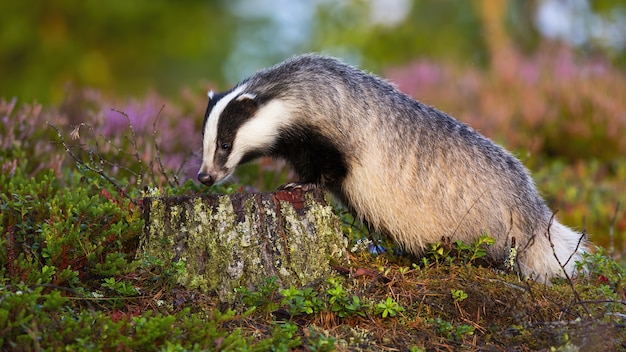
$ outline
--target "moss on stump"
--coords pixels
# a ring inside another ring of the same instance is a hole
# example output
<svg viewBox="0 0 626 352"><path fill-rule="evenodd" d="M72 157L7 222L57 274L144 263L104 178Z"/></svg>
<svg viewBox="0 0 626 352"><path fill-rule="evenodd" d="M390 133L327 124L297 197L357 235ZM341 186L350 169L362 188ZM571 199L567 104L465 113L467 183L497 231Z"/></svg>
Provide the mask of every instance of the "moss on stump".
<svg viewBox="0 0 626 352"><path fill-rule="evenodd" d="M189 289L199 289L207 293L217 293L223 302L232 302L236 296L235 289L239 287L256 288L269 277L277 277L280 287L308 285L334 274L331 263L345 266L348 261L346 250L347 242L341 231L340 221L320 190L305 192L298 190L286 190L272 193L255 193L224 195L209 195L166 197L148 197L143 200L144 209L145 229L137 257L184 263L184 268L177 277L177 282Z"/></svg>

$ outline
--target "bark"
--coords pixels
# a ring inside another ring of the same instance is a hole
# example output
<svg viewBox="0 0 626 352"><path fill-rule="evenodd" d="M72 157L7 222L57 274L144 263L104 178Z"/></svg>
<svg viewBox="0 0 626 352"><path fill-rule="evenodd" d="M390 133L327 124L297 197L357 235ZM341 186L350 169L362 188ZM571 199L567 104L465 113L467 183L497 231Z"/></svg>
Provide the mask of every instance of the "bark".
<svg viewBox="0 0 626 352"><path fill-rule="evenodd" d="M306 192L294 190L269 193L167 197L151 197L143 199L145 227L137 258L183 263L183 270L178 271L177 282L188 288L218 294L222 302L232 302L236 297L235 289L241 287L254 289L271 277L277 277L280 287L301 286L316 282L335 274L332 265L347 265L347 241L342 233L339 219L327 203L321 190Z"/></svg>

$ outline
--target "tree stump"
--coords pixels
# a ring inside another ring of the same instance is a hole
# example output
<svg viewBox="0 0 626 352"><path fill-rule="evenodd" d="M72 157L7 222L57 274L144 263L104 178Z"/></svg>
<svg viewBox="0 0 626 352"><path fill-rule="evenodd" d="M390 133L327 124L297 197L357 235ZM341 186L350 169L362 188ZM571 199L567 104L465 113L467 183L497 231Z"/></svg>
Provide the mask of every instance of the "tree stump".
<svg viewBox="0 0 626 352"><path fill-rule="evenodd" d="M177 282L189 289L198 289L207 293L216 293L222 302L232 302L236 297L235 289L241 287L254 289L271 277L276 277L280 287L301 286L316 282L334 274L333 265L344 265L348 263L347 240L342 234L340 221L328 204L322 191L285 190L272 193L255 193L224 195L211 194L195 196L163 197L148 197L143 199L145 227L137 257L182 263L184 268L178 275Z"/></svg>

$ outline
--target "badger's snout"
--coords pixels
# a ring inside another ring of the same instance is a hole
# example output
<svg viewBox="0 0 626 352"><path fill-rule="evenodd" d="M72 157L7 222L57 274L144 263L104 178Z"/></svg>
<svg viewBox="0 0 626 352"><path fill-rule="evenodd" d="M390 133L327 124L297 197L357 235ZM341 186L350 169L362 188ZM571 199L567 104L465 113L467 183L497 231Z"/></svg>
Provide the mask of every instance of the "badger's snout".
<svg viewBox="0 0 626 352"><path fill-rule="evenodd" d="M208 186L210 186L214 184L216 179L215 177L208 173L202 172L201 171L198 175L198 180L202 183Z"/></svg>

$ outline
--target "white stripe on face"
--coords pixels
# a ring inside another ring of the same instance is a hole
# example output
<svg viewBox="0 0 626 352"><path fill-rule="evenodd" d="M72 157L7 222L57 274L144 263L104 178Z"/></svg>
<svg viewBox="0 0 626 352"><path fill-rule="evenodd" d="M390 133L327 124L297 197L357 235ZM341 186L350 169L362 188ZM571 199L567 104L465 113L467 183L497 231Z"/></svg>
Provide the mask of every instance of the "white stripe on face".
<svg viewBox="0 0 626 352"><path fill-rule="evenodd" d="M240 94L246 88L245 84L236 88L221 99L216 103L209 115L205 126L203 144L203 161L199 172L208 172L212 170L214 166L214 159L217 137L218 123L223 112L227 105Z"/></svg>
<svg viewBox="0 0 626 352"><path fill-rule="evenodd" d="M291 110L288 104L283 101L277 100L273 100L258 110L256 114L242 125L239 129L233 143L233 149L225 165L229 170L233 170L239 163L246 153L257 150L266 150L271 147L277 138L282 127L290 123L291 117Z"/></svg>

